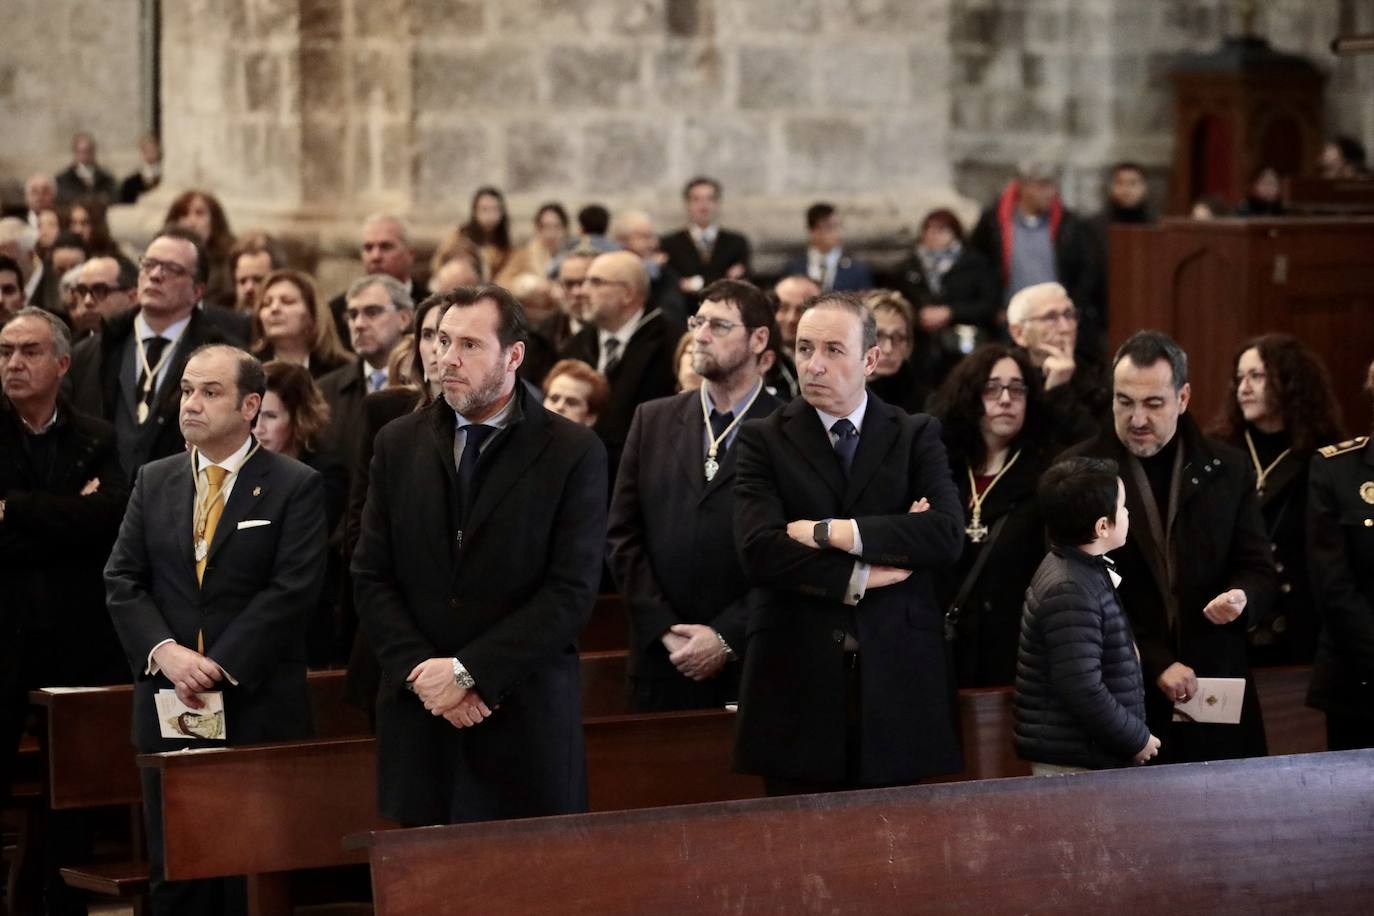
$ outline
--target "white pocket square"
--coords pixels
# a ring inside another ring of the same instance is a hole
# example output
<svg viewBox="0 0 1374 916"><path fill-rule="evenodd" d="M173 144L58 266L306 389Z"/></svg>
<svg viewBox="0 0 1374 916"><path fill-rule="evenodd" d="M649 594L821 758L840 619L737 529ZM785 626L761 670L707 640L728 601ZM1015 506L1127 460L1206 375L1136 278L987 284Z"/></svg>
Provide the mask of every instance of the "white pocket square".
<svg viewBox="0 0 1374 916"><path fill-rule="evenodd" d="M266 526L271 524L271 520L262 519L242 520L237 525L237 530L241 530L259 527Z"/></svg>

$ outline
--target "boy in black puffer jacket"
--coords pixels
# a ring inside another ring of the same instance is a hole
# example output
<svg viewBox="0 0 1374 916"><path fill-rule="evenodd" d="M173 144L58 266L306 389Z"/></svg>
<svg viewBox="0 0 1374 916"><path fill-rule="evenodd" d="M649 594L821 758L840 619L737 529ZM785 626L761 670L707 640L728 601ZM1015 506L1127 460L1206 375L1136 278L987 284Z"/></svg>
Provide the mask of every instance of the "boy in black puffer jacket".
<svg viewBox="0 0 1374 916"><path fill-rule="evenodd" d="M1130 623L1117 600L1114 566L1104 554L1125 544L1129 527L1124 490L1114 461L1076 457L1057 463L1042 475L1036 494L1053 545L1028 587L1022 619L1014 702L1017 755L1031 762L1034 775L1048 775L1145 763L1158 752L1161 743L1146 727L1144 684Z"/></svg>

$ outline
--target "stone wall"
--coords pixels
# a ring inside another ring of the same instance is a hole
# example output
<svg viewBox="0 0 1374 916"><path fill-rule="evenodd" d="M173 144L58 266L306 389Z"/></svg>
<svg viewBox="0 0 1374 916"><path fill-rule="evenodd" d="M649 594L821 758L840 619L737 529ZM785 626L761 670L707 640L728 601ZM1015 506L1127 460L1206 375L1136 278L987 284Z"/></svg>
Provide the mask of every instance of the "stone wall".
<svg viewBox="0 0 1374 916"><path fill-rule="evenodd" d="M71 135L83 129L98 137L100 160L118 175L135 167L138 161L137 141L147 123L140 96L139 45L139 0L5 0L0 6L3 36L0 40L0 180L19 188L25 176L35 171L59 171L71 163Z"/></svg>
<svg viewBox="0 0 1374 916"><path fill-rule="evenodd" d="M1065 196L1079 209L1095 210L1103 168L1120 157L1142 160L1162 187L1171 150L1169 66L1175 54L1210 49L1235 26L1226 0L202 0L162 2L162 100L168 179L163 193L116 221L134 235L155 225L171 192L198 185L220 192L236 228L269 227L326 252L350 253L360 217L379 208L409 213L426 239L465 216L472 190L489 182L507 190L520 236L536 205L555 196L572 209L591 201L650 209L665 227L681 221L680 185L697 171L717 175L726 185L725 220L752 233L765 249L799 241L804 206L823 197L843 205L851 236L868 240L903 238L929 206L952 203L970 218L1022 159L1043 157L1065 163ZM111 164L132 166L138 126L138 0L8 0L6 54L0 65L0 112L7 126L0 173L17 177L37 166L61 167L73 129L92 128ZM1374 31L1374 7L1365 0L1268 0L1260 5L1259 30L1282 49L1306 53L1332 72L1327 112L1330 125L1374 142L1374 56L1337 63L1325 47L1337 31Z"/></svg>

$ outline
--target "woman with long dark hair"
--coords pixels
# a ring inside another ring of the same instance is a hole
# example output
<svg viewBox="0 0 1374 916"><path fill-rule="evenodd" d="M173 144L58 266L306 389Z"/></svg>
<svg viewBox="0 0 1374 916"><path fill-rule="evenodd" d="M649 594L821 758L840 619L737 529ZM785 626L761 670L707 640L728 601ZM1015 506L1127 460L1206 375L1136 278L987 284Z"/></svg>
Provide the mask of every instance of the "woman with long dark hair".
<svg viewBox="0 0 1374 916"><path fill-rule="evenodd" d="M207 257L209 277L204 298L207 304L232 307L234 303L234 295L232 269L228 263L229 254L235 242L224 208L215 196L207 191L193 189L184 192L175 198L167 211L164 224L188 229L200 237Z"/></svg>
<svg viewBox="0 0 1374 916"><path fill-rule="evenodd" d="M1271 617L1250 631L1251 664L1309 664L1314 656L1319 624L1313 611L1305 548L1309 462L1317 448L1342 439L1340 413L1325 365L1306 345L1292 335L1275 333L1254 338L1241 345L1234 358L1230 395L1214 429L1215 434L1248 454L1254 468L1260 503L1280 580L1278 599Z"/></svg>
<svg viewBox="0 0 1374 916"><path fill-rule="evenodd" d="M1052 442L1044 405L1041 375L1024 349L987 344L956 365L936 395L932 412L943 421L943 437L955 482L966 507L965 545L958 564L937 576L937 590L946 612L946 635L951 639L959 687L1005 686L1014 683L1023 594L1046 551L1042 522L1035 500L1035 485L1058 447Z"/></svg>

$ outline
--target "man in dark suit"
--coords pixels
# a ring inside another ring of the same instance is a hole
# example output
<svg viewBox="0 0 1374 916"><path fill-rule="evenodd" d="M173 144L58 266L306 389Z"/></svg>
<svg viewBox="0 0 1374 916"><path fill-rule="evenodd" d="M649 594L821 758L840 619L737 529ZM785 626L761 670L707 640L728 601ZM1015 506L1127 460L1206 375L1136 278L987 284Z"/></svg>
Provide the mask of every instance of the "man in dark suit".
<svg viewBox="0 0 1374 916"><path fill-rule="evenodd" d="M743 279L750 273L751 250L747 238L741 234L720 228L717 222L721 190L720 182L708 177L695 177L683 189L689 222L686 227L663 237L661 247L669 266L680 278L680 287L685 294L696 295L707 285L720 278Z"/></svg>
<svg viewBox="0 0 1374 916"><path fill-rule="evenodd" d="M536 391L516 379L529 326L518 300L500 287L458 288L444 294L437 342L443 394L428 407L387 424L377 435L362 526L352 565L358 615L383 670L377 705L379 799L382 813L409 826L567 813L586 810L586 791L576 639L591 613L604 557L606 452L591 431L543 409Z"/></svg>
<svg viewBox="0 0 1374 916"><path fill-rule="evenodd" d="M1263 755L1267 751L1258 695L1249 674L1247 628L1265 620L1272 607L1278 583L1248 455L1204 435L1186 411L1190 397L1187 356L1177 343L1159 331L1139 331L1122 344L1113 361L1113 428L1070 450L1070 455L1113 459L1119 464L1133 523L1127 544L1112 555L1122 579L1118 594L1134 630L1147 687L1146 708L1149 729L1162 740L1159 763L1189 762ZM1197 694L1199 676L1247 678L1240 725L1173 722L1173 705Z"/></svg>
<svg viewBox="0 0 1374 916"><path fill-rule="evenodd" d="M961 763L952 684L942 632L943 609L935 601L931 570L955 563L962 545L963 516L935 419L894 409L864 389L879 359L873 314L853 295L829 292L814 299L798 323L796 354L803 395L765 420L745 422L739 435L735 528L745 570L754 588L735 749L736 768L765 776L772 794L913 783L926 776L959 770Z"/></svg>
<svg viewBox="0 0 1374 916"><path fill-rule="evenodd" d="M560 357L581 359L604 374L611 384L611 400L594 427L606 445L614 467L623 448L636 407L643 402L674 393L676 378L673 354L684 329L668 320L659 310L646 311L649 282L640 258L631 252L620 251L601 254L590 264L584 284L589 294L585 326L567 343Z"/></svg>
<svg viewBox="0 0 1374 916"><path fill-rule="evenodd" d="M101 332L83 340L75 349L69 378L72 401L77 410L102 417L115 425L121 465L131 480L138 468L150 460L184 452L184 442L177 420L180 396L178 384L189 354L205 343L246 344L225 331L205 309L198 307L208 276L208 264L197 236L184 229L171 228L162 230L149 245L141 262L138 283L138 308L106 321Z"/></svg>
<svg viewBox="0 0 1374 916"><path fill-rule="evenodd" d="M209 345L193 352L180 379L180 428L192 451L151 462L140 470L115 546L105 569L107 605L135 678L133 740L142 753L304 738L313 733L306 679L305 618L318 601L327 562L324 492L321 475L301 463L259 447L250 433L267 381L261 363L245 352L226 345ZM150 862L150 889L155 914L242 912L242 881L167 882L162 878L163 847L160 784L155 770L143 771L143 793ZM193 711L175 720L180 727L217 692L223 700L222 738L167 736L173 726L160 716L155 697L167 690Z"/></svg>
<svg viewBox="0 0 1374 916"><path fill-rule="evenodd" d="M4 392L0 411L0 799L9 789L14 757L29 709L27 691L43 686L114 683L126 677L117 640L105 612L100 572L117 532L128 492L116 456L113 428L102 420L75 412L59 395L60 380L70 366L70 341L65 323L49 312L28 307L7 321L0 332L0 374Z"/></svg>
<svg viewBox="0 0 1374 916"><path fill-rule="evenodd" d="M610 566L630 608L631 640L629 670L632 707L644 711L717 707L737 698L739 665L745 649L748 585L739 561L732 530L736 435L743 420L767 417L782 403L765 391L759 361L776 329L771 304L764 293L745 281L720 280L705 289L699 312L689 320L695 343L692 368L703 378L703 388L642 404L635 413L618 472L609 528Z"/></svg>
<svg viewBox="0 0 1374 916"><path fill-rule="evenodd" d="M58 202L70 203L83 198L95 199L107 205L118 200L118 185L113 175L98 165L96 154L96 144L92 134L80 132L73 137L73 163L55 177Z"/></svg>
<svg viewBox="0 0 1374 916"><path fill-rule="evenodd" d="M784 275L802 275L810 278L824 291L864 291L872 288L874 284L870 269L864 262L845 254L843 247L841 220L833 205L826 203L816 203L806 210L806 220L809 239L806 251L789 258L784 268Z"/></svg>
<svg viewBox="0 0 1374 916"><path fill-rule="evenodd" d="M363 223L360 253L366 275L384 274L391 277L406 288L412 303L419 304L432 293L422 282L412 279L411 273L416 255L409 239L407 224L398 217L387 214L373 214ZM352 349L351 322L347 314L347 293L335 296L328 304L335 321L340 340Z"/></svg>

